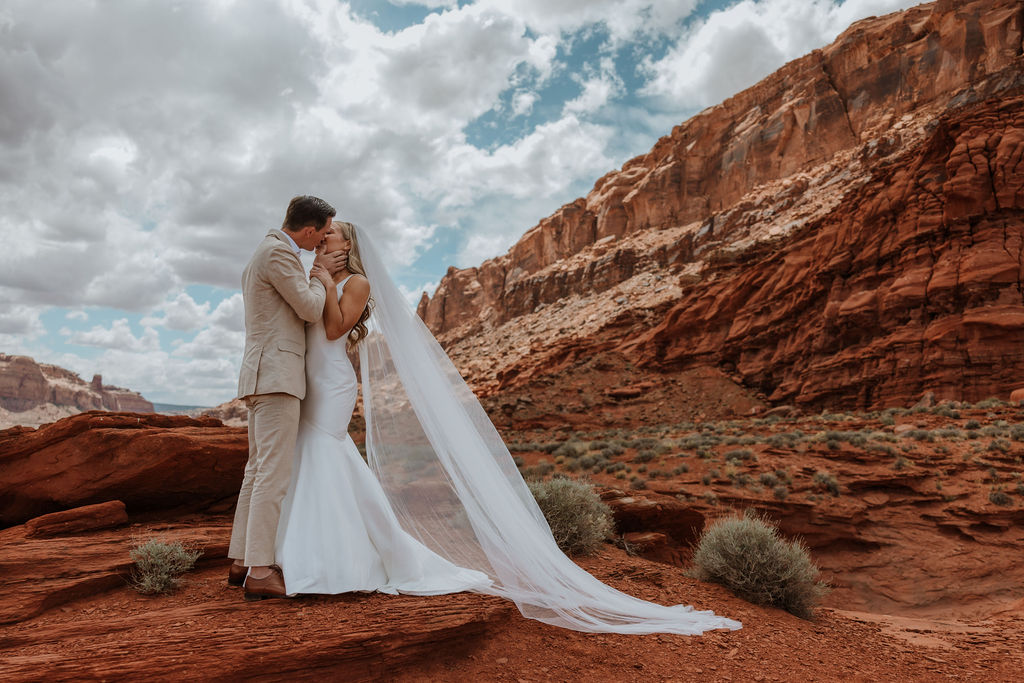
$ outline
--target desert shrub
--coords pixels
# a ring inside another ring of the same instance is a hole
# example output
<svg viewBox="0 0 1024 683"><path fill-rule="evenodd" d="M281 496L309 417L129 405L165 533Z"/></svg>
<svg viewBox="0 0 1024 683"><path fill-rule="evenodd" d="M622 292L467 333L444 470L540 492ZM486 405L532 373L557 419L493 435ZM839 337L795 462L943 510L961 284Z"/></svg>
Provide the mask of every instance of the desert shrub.
<svg viewBox="0 0 1024 683"><path fill-rule="evenodd" d="M751 449L734 449L726 452L724 456L727 461L731 460L734 461L745 461L754 459L754 455Z"/></svg>
<svg viewBox="0 0 1024 683"><path fill-rule="evenodd" d="M863 434L859 432L839 431L829 430L824 433L823 439L827 442L847 442L854 446L863 447L867 441L867 437Z"/></svg>
<svg viewBox="0 0 1024 683"><path fill-rule="evenodd" d="M773 487L779 485L779 480L777 476L772 473L765 472L760 474L759 479L760 483L767 487Z"/></svg>
<svg viewBox="0 0 1024 683"><path fill-rule="evenodd" d="M927 430L915 429L907 432L907 437L912 438L918 441L934 442L934 436L931 431Z"/></svg>
<svg viewBox="0 0 1024 683"><path fill-rule="evenodd" d="M642 490L647 488L647 484L646 480L642 478L637 476L633 476L630 480L630 489Z"/></svg>
<svg viewBox="0 0 1024 683"><path fill-rule="evenodd" d="M618 445L613 444L606 447L601 448L598 452L601 457L609 458L624 453L624 448Z"/></svg>
<svg viewBox="0 0 1024 683"><path fill-rule="evenodd" d="M774 487L773 494L776 499L783 500L788 497L789 491L787 486L781 484Z"/></svg>
<svg viewBox="0 0 1024 683"><path fill-rule="evenodd" d="M529 482L528 485L546 519L558 546L568 555L589 554L595 551L614 531L611 511L587 483L569 479L553 479L546 482Z"/></svg>
<svg viewBox="0 0 1024 683"><path fill-rule="evenodd" d="M900 471L904 470L911 465L911 461L904 457L905 456L899 455L893 463L893 469Z"/></svg>
<svg viewBox="0 0 1024 683"><path fill-rule="evenodd" d="M839 496L839 483L835 476L826 471L818 471L813 476L813 481L815 485L828 491L834 496Z"/></svg>
<svg viewBox="0 0 1024 683"><path fill-rule="evenodd" d="M718 500L717 495L711 491L707 491L702 494L703 501L710 505L718 505Z"/></svg>
<svg viewBox="0 0 1024 683"><path fill-rule="evenodd" d="M524 458L521 456L514 456L513 461L517 468L522 468L525 462Z"/></svg>
<svg viewBox="0 0 1024 683"><path fill-rule="evenodd" d="M562 444L552 451L552 455L576 458L587 452L587 445L581 441L573 440L569 440Z"/></svg>
<svg viewBox="0 0 1024 683"><path fill-rule="evenodd" d="M656 455L655 451L651 449L644 449L637 452L633 459L633 462L640 463L644 463L653 460Z"/></svg>
<svg viewBox="0 0 1024 683"><path fill-rule="evenodd" d="M606 441L592 441L589 445L589 450L597 450L599 451L610 446L610 444Z"/></svg>
<svg viewBox="0 0 1024 683"><path fill-rule="evenodd" d="M870 443L867 447L867 451L879 452L884 453L891 456L895 456L896 452L894 448L886 444Z"/></svg>
<svg viewBox="0 0 1024 683"><path fill-rule="evenodd" d="M991 397L975 403L973 408L982 409L988 409L1003 406L1004 402L1000 399L996 397Z"/></svg>
<svg viewBox="0 0 1024 683"><path fill-rule="evenodd" d="M753 603L778 607L802 618L811 618L815 606L827 591L827 587L820 581L818 569L813 563L805 546L798 540L787 540L781 537L776 526L761 517L748 515L743 518L724 519L712 523L702 534L693 557L693 575L700 580L711 581L724 585L740 597Z"/></svg>
<svg viewBox="0 0 1024 683"><path fill-rule="evenodd" d="M1012 500L1008 494L999 487L993 487L989 494L989 501L996 505L1003 506L1008 506L1012 504Z"/></svg>
<svg viewBox="0 0 1024 683"><path fill-rule="evenodd" d="M151 539L133 547L129 551L130 558L134 564L130 571L130 580L133 587L142 594L156 594L169 592L179 585L181 575L194 567L195 562L202 554L202 550L176 542L168 543L155 539Z"/></svg>
<svg viewBox="0 0 1024 683"><path fill-rule="evenodd" d="M525 479L530 480L538 480L543 478L554 470L554 465L546 460L541 459L534 465L523 469L522 473Z"/></svg>
<svg viewBox="0 0 1024 683"><path fill-rule="evenodd" d="M681 474L689 472L689 466L685 463L681 463L675 467L672 471L673 475L677 476Z"/></svg>
<svg viewBox="0 0 1024 683"><path fill-rule="evenodd" d="M1011 447L1011 442L1004 438L997 438L990 442L988 446L988 451L997 451L1003 453L1007 453Z"/></svg>
<svg viewBox="0 0 1024 683"><path fill-rule="evenodd" d="M781 468L775 470L774 475L782 482L789 483L792 479L790 475L787 470Z"/></svg>
<svg viewBox="0 0 1024 683"><path fill-rule="evenodd" d="M712 478L710 474L708 473L704 473L706 474L702 475L701 480L702 484L706 486L711 484L712 482Z"/></svg>
<svg viewBox="0 0 1024 683"><path fill-rule="evenodd" d="M980 429L981 425L977 419L969 419L965 424L965 429L970 430L976 430Z"/></svg>

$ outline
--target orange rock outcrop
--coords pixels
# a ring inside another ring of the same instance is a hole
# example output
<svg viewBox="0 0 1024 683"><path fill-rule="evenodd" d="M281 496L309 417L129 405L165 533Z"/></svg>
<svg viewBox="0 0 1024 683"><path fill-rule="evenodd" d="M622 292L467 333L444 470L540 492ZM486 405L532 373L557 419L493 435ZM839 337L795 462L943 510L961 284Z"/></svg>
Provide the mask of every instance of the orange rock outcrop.
<svg viewBox="0 0 1024 683"><path fill-rule="evenodd" d="M532 227L506 254L472 269L450 269L432 297L422 299L417 311L447 347L457 365L482 394L496 393L547 373L565 357L614 346L640 365L666 372L699 365L717 366L772 401L818 405L873 406L910 402L929 389L940 398L974 399L1010 393L1024 374L1022 268L1024 191L1024 66L1021 4L1010 0L973 0L930 4L856 23L829 46L792 62L753 87L679 125L651 150L598 180L593 190Z"/></svg>
<svg viewBox="0 0 1024 683"><path fill-rule="evenodd" d="M116 500L123 501L130 513L174 508L205 509L219 501L231 508L239 487L248 452L247 431L243 428L226 427L212 418L89 411L34 430L17 427L0 432L0 527L20 523L33 517L70 508Z"/></svg>
<svg viewBox="0 0 1024 683"><path fill-rule="evenodd" d="M55 365L37 363L28 356L9 355L0 353L0 408L13 412L21 412L37 408L47 404L81 411L90 410L102 410L144 412L154 412L153 404L134 391L103 384L101 375L94 375L92 382L86 382L75 373Z"/></svg>

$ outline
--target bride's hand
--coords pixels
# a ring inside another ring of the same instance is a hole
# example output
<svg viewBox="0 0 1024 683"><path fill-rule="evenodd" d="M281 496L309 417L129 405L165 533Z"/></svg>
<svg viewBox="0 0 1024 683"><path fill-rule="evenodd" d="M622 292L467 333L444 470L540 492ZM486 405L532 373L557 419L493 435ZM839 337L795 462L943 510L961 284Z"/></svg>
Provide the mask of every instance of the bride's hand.
<svg viewBox="0 0 1024 683"><path fill-rule="evenodd" d="M335 283L334 283L333 278L326 268L320 265L315 262L310 272L310 276L318 279L327 287L333 287Z"/></svg>

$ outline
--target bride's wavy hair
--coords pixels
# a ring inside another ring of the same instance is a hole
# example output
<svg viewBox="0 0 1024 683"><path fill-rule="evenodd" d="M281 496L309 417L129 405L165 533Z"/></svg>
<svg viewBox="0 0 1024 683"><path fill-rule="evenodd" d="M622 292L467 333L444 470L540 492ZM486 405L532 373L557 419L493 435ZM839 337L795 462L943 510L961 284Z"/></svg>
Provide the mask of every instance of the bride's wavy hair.
<svg viewBox="0 0 1024 683"><path fill-rule="evenodd" d="M366 273L360 257L357 234L355 227L352 223L343 221L332 221L330 230L341 236L344 240L351 240L351 248L348 255L347 269L352 273L359 274L366 278ZM354 349L361 340L367 336L368 330L366 323L371 313L374 303L370 296L358 320L349 333L347 339L347 346Z"/></svg>

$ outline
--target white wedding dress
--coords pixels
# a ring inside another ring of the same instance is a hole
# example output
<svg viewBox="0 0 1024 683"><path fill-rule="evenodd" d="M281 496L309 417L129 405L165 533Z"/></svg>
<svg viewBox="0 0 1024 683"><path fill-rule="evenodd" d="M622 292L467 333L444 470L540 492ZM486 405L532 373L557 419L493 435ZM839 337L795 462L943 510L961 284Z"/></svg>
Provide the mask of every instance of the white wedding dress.
<svg viewBox="0 0 1024 683"><path fill-rule="evenodd" d="M460 568L432 552L402 529L378 481L346 431L357 399L358 381L346 351L345 340L328 341L322 320L306 328L306 396L302 403L292 480L282 506L276 553L289 593L333 594L354 591L378 591L393 594L433 595L485 588L492 582L481 572ZM339 284L338 292L344 288L347 278Z"/></svg>
<svg viewBox="0 0 1024 683"><path fill-rule="evenodd" d="M350 591L433 594L472 590L513 600L525 617L583 632L700 634L712 629L739 629L740 622L685 605L664 606L635 598L600 582L562 553L499 433L449 358L392 281L370 234L356 226L360 254L374 304L367 323L369 333L358 345L368 465L346 433L359 386L343 340L328 341L321 322L307 328L307 393L302 405L293 478L283 505L277 541L277 559L283 570L287 591L295 593L334 593Z"/></svg>

